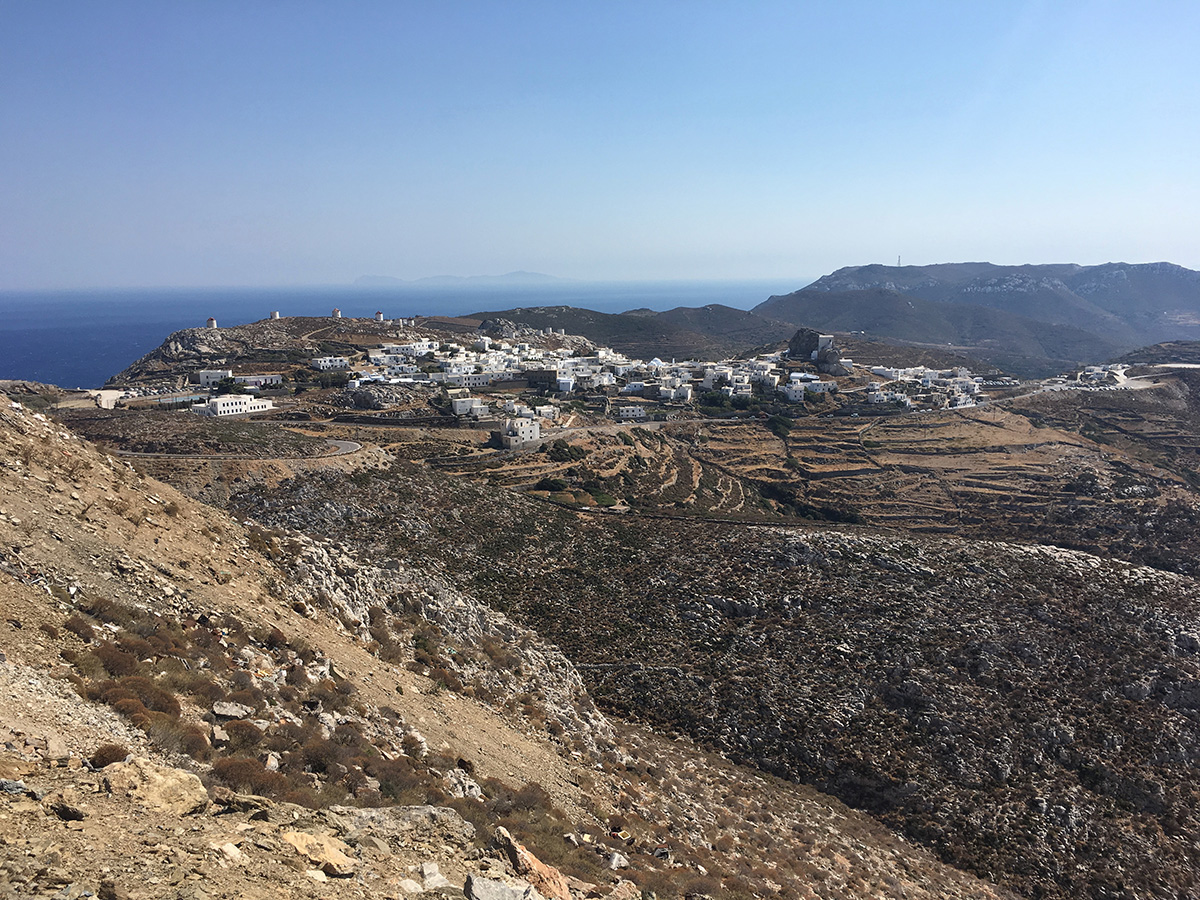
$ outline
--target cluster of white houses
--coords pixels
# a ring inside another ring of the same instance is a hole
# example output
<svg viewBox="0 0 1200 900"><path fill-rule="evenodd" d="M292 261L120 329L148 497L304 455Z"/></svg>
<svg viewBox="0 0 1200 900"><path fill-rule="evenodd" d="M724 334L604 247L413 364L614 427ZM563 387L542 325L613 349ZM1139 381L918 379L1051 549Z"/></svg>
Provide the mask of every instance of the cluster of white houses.
<svg viewBox="0 0 1200 900"><path fill-rule="evenodd" d="M412 332L406 343L385 343L366 351L364 357L328 356L311 358L310 366L319 372L345 371L351 388L373 383L437 387L447 391L454 415L478 419L494 416L487 402L470 394L471 389L531 388L549 393L570 393L581 389L629 399L612 407L619 418L633 420L647 417L645 405L629 400L688 403L699 393L718 392L735 399L758 393L781 394L790 402L801 402L808 396L839 391L836 379L785 365L786 352L721 362L637 360L609 348L595 348L582 355L565 348L552 349L523 342L478 335L467 345ZM875 367L869 369L879 380L871 381L862 397L869 402L956 408L975 405L981 381L965 370ZM555 418L557 407L550 403L534 407L510 400L505 403L502 436L505 444L517 446L540 440L539 421ZM194 405L195 412L216 416L265 411L274 407L271 401L240 394L225 394ZM235 375L231 369L211 369L198 372L200 387L212 389L230 381L252 390L281 384L281 375ZM851 360L839 359L831 336L814 334L816 350L809 354L822 372L849 373L855 367ZM411 320L388 320L408 327Z"/></svg>
<svg viewBox="0 0 1200 900"><path fill-rule="evenodd" d="M921 366L905 368L876 366L870 368L871 374L887 379L887 383L875 381L868 384L868 400L873 403L894 403L906 408L911 408L918 403L923 406L938 408L964 408L976 406L980 392L981 377L974 376L965 368L933 370Z"/></svg>

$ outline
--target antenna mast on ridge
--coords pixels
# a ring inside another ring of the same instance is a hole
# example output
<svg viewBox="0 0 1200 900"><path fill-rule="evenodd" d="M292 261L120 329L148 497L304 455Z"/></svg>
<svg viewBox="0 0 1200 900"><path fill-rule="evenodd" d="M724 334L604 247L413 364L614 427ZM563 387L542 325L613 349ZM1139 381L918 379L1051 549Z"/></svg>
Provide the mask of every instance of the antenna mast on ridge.
<svg viewBox="0 0 1200 900"><path fill-rule="evenodd" d="M898 253L897 262L897 267L901 267L901 263L900 261L901 257Z"/></svg>

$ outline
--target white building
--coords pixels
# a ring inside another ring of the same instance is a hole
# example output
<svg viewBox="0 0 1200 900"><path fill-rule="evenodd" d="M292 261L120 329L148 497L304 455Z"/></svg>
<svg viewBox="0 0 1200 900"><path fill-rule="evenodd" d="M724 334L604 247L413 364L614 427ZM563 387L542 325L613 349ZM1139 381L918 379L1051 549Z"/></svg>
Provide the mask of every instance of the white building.
<svg viewBox="0 0 1200 900"><path fill-rule="evenodd" d="M349 360L344 357L323 357L310 359L312 367L321 371L326 371L342 369L348 369L350 366Z"/></svg>
<svg viewBox="0 0 1200 900"><path fill-rule="evenodd" d="M205 369L198 372L199 385L203 388L211 388L223 380L234 377L231 369Z"/></svg>
<svg viewBox="0 0 1200 900"><path fill-rule="evenodd" d="M630 419L641 420L646 418L646 411L644 407L633 405L631 406L623 406L618 408L618 416L623 419Z"/></svg>
<svg viewBox="0 0 1200 900"><path fill-rule="evenodd" d="M269 411L275 409L273 401L242 394L228 394L215 397L203 403L197 403L192 406L192 411L198 414L217 417L249 414Z"/></svg>
<svg viewBox="0 0 1200 900"><path fill-rule="evenodd" d="M537 442L541 440L540 423L535 419L509 419L505 421L504 429L501 433L501 444L506 449L518 449L529 444Z"/></svg>
<svg viewBox="0 0 1200 900"><path fill-rule="evenodd" d="M488 406L481 399L472 397L458 397L451 400L453 413L457 416L470 416L475 418L479 418L488 414Z"/></svg>
<svg viewBox="0 0 1200 900"><path fill-rule="evenodd" d="M233 380L237 383L253 387L261 387L282 385L282 375L278 374L254 374L252 375L243 375L233 376Z"/></svg>

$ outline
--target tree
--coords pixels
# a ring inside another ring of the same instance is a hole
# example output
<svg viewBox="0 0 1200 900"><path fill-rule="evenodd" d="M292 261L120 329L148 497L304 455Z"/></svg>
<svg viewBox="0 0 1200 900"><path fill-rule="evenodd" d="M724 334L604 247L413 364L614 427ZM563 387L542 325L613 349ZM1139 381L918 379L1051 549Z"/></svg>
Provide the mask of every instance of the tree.
<svg viewBox="0 0 1200 900"><path fill-rule="evenodd" d="M220 379L216 386L216 393L221 394L251 393L244 383L237 382L231 377Z"/></svg>

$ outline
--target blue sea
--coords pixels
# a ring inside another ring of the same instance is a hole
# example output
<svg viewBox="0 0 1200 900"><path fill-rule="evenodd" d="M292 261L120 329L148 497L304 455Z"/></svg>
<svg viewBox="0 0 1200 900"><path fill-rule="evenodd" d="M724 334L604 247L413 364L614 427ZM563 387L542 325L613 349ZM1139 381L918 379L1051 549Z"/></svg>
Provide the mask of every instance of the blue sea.
<svg viewBox="0 0 1200 900"><path fill-rule="evenodd" d="M760 280L707 282L554 282L529 286L501 285L275 288L153 289L124 290L0 292L0 379L24 379L73 388L99 388L111 376L160 345L173 330L203 326L210 315L223 327L265 319L273 309L285 316L328 315L335 306L346 316L370 317L379 309L389 318L428 315L460 315L472 312L534 306L566 305L613 313L639 308L659 310L720 304L748 310L774 294L788 293L802 287L807 281Z"/></svg>

